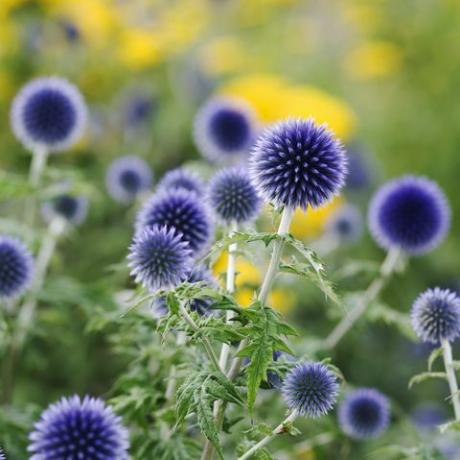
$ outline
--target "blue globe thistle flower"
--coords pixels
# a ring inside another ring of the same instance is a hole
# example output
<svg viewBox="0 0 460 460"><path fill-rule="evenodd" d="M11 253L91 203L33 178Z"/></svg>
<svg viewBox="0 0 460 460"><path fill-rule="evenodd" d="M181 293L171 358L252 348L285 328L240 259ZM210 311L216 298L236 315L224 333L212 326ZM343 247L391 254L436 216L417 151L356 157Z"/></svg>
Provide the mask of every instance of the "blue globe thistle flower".
<svg viewBox="0 0 460 460"><path fill-rule="evenodd" d="M162 226L175 229L184 241L188 242L194 256L198 255L205 247L210 240L213 230L211 221L207 209L196 194L187 192L183 190L177 190L169 192L155 194L145 203L140 212L136 224L136 231L138 232L155 225Z"/></svg>
<svg viewBox="0 0 460 460"><path fill-rule="evenodd" d="M87 111L85 103L78 89L66 80L58 77L46 77L36 79L25 85L14 99L11 111L11 121L13 130L17 138L30 150L42 148L52 152L69 148L81 137L85 128L87 119Z"/></svg>
<svg viewBox="0 0 460 460"><path fill-rule="evenodd" d="M208 195L211 206L218 218L226 224L233 222L244 223L256 218L261 206L261 200L247 173L243 168L237 167L231 167L220 171L210 180Z"/></svg>
<svg viewBox="0 0 460 460"><path fill-rule="evenodd" d="M88 208L88 201L85 197L79 196L74 196L67 194L62 194L49 201L45 202L42 208L42 214L46 222L50 222L53 218L58 216L64 219L68 222L74 225L79 225L85 220Z"/></svg>
<svg viewBox="0 0 460 460"><path fill-rule="evenodd" d="M189 244L183 240L180 234L173 228L155 226L144 229L135 237L133 243L130 247L130 252L128 256L129 261L129 265L132 269L131 274L135 277L135 281L142 284L147 289L152 290L167 289L172 288L185 280L190 272L192 265L191 252L189 248Z"/></svg>
<svg viewBox="0 0 460 460"><path fill-rule="evenodd" d="M361 439L374 438L379 436L387 429L390 419L390 414L389 401L383 394L376 390L371 388L361 388L353 391L348 394L340 405L338 411L338 417L341 428L347 435L355 439Z"/></svg>
<svg viewBox="0 0 460 460"><path fill-rule="evenodd" d="M296 410L299 414L314 418L324 415L332 409L336 401L339 386L336 375L324 364L317 362L306 362L298 365L287 374L283 383L281 390L287 405L291 409Z"/></svg>
<svg viewBox="0 0 460 460"><path fill-rule="evenodd" d="M127 430L123 427L121 418L115 415L112 409L104 404L102 400L86 396L82 399L78 396L73 396L68 398L64 398L48 407L43 413L39 421L35 424L34 431L29 435L30 443L28 450L31 455L30 460L75 460L79 459L92 460L108 459L115 460L124 460L128 459L129 438Z"/></svg>
<svg viewBox="0 0 460 460"><path fill-rule="evenodd" d="M155 100L149 93L142 91L136 91L127 98L122 109L123 113L124 124L128 127L131 128L141 125L150 119L155 109Z"/></svg>
<svg viewBox="0 0 460 460"><path fill-rule="evenodd" d="M364 228L363 217L358 207L349 204L343 206L331 215L327 222L326 227L327 231L336 237L340 242L355 242L362 236Z"/></svg>
<svg viewBox="0 0 460 460"><path fill-rule="evenodd" d="M62 19L60 22L60 26L61 26L67 40L72 43L79 41L81 38L81 33L76 24L72 21L66 19Z"/></svg>
<svg viewBox="0 0 460 460"><path fill-rule="evenodd" d="M414 424L419 430L424 431L428 431L436 429L440 425L447 421L447 417L445 412L442 407L438 404L433 402L426 402L417 405L411 413L411 419Z"/></svg>
<svg viewBox="0 0 460 460"><path fill-rule="evenodd" d="M247 154L253 143L256 135L256 127L255 118L253 112L249 106L243 102L229 99L222 99L218 98L207 102L198 112L196 116L194 128L194 137L196 145L204 157L211 161L224 162L239 160Z"/></svg>
<svg viewBox="0 0 460 460"><path fill-rule="evenodd" d="M217 283L209 269L202 265L200 265L192 270L185 281L192 283L203 283L207 286L212 287L216 287ZM213 312L211 307L215 301L211 298L202 297L204 298L195 298L190 302L189 307L192 311L196 311L199 315L208 316ZM159 297L155 299L153 306L154 317L158 318L167 314L168 310L166 299L162 297Z"/></svg>
<svg viewBox="0 0 460 460"><path fill-rule="evenodd" d="M417 255L425 253L435 248L444 238L449 228L450 220L450 209L444 194L437 184L423 177L405 176L386 183L377 192L370 203L368 220L371 233L378 244L385 249L398 248L409 254Z"/></svg>
<svg viewBox="0 0 460 460"><path fill-rule="evenodd" d="M12 298L22 294L28 287L31 284L34 265L32 254L30 252L22 242L14 238L0 235L0 298Z"/></svg>
<svg viewBox="0 0 460 460"><path fill-rule="evenodd" d="M0 450L0 460L6 460L6 458L1 448Z"/></svg>
<svg viewBox="0 0 460 460"><path fill-rule="evenodd" d="M184 190L188 192L193 192L200 196L204 193L203 181L194 173L183 168L177 168L166 173L157 185L157 191L161 192L177 190Z"/></svg>
<svg viewBox="0 0 460 460"><path fill-rule="evenodd" d="M429 289L422 293L415 301L412 307L411 315L412 325L416 333L422 341L437 344L444 339L450 342L454 341L460 334L460 297L455 293L447 289L436 288Z"/></svg>
<svg viewBox="0 0 460 460"><path fill-rule="evenodd" d="M118 158L112 162L107 170L106 177L106 187L109 194L115 201L122 203L129 203L133 201L137 195L148 190L152 186L153 174L151 169L147 162L141 158L133 155L129 155Z"/></svg>
<svg viewBox="0 0 460 460"><path fill-rule="evenodd" d="M258 140L252 151L250 159L250 173L253 180L262 197L278 206L285 206L293 209L299 207L306 209L308 205L314 208L322 205L331 199L344 186L347 169L347 161L345 153L341 144L325 126L316 124L313 120L290 119L279 123L266 130Z"/></svg>

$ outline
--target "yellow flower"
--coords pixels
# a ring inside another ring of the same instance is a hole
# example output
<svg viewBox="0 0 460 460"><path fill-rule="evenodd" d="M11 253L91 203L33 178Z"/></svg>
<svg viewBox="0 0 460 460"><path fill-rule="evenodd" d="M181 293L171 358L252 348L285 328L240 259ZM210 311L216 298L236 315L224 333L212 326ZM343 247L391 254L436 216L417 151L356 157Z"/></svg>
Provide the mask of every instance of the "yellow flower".
<svg viewBox="0 0 460 460"><path fill-rule="evenodd" d="M383 41L375 41L362 44L348 54L345 60L345 69L352 78L363 80L386 77L396 73L401 67L403 57L403 53L400 47L392 43Z"/></svg>
<svg viewBox="0 0 460 460"><path fill-rule="evenodd" d="M141 29L126 29L121 35L118 50L118 54L120 61L130 69L141 70L153 65L157 63L162 58L162 53L159 47L159 41L155 35Z"/></svg>
<svg viewBox="0 0 460 460"><path fill-rule="evenodd" d="M272 290L268 297L267 303L275 310L281 313L285 314L292 310L296 304L297 299L296 296L292 290L285 287L277 287Z"/></svg>

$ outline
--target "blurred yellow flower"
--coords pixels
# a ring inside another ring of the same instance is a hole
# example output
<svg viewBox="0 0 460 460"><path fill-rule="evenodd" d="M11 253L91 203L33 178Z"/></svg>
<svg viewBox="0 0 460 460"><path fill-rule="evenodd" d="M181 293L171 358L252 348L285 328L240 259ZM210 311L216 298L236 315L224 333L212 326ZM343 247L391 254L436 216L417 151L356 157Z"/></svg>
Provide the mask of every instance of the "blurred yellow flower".
<svg viewBox="0 0 460 460"><path fill-rule="evenodd" d="M366 80L385 77L392 75L398 71L401 67L403 57L403 53L400 47L393 43L382 41L371 41L361 45L349 53L345 60L345 68L350 77L361 80Z"/></svg>
<svg viewBox="0 0 460 460"><path fill-rule="evenodd" d="M383 19L382 13L377 2L369 2L365 4L351 4L351 2L343 3L344 11L344 16L347 22L349 22L352 26L357 28L363 33L369 33L377 29L380 24L382 23Z"/></svg>
<svg viewBox="0 0 460 460"><path fill-rule="evenodd" d="M152 33L139 29L125 29L120 37L120 42L118 46L118 56L121 62L129 68L135 70L142 70L157 63L161 59L162 55L159 45L159 40Z"/></svg>
<svg viewBox="0 0 460 460"><path fill-rule="evenodd" d="M267 303L275 310L281 313L286 314L294 308L296 304L297 298L293 291L285 287L277 287L272 290L268 297Z"/></svg>

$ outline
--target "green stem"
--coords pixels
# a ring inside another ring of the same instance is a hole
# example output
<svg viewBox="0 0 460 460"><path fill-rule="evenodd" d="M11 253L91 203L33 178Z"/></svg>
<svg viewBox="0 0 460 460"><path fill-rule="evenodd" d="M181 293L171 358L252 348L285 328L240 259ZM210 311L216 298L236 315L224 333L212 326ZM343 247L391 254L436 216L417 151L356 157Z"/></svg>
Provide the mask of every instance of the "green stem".
<svg viewBox="0 0 460 460"><path fill-rule="evenodd" d="M460 406L459 391L455 371L453 364L452 349L449 341L445 339L441 340L441 344L443 351L443 356L446 373L451 395L454 411L456 421L460 421Z"/></svg>

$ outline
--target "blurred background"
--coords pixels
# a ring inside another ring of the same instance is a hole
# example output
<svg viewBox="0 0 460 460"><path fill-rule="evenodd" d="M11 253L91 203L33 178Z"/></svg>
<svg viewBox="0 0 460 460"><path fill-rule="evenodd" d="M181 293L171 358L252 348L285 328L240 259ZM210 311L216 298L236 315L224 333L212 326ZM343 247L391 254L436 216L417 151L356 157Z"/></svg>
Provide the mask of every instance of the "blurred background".
<svg viewBox="0 0 460 460"><path fill-rule="evenodd" d="M428 351L416 343L406 322L410 305L419 292L433 285L460 287L460 236L458 179L460 172L460 55L460 3L456 0L327 0L319 2L304 0L0 0L0 229L4 232L10 229L22 193L19 178L27 173L31 157L11 134L9 115L11 102L18 89L31 78L43 75L63 75L80 88L90 108L91 120L85 139L69 152L51 156L48 180L71 178L91 202L86 222L65 238L54 258L34 329L16 373L12 405L0 411L0 436L7 432L9 445L18 449L37 410L64 394L87 393L115 396L110 390L133 357L115 350L112 324L106 329L93 323L107 321L100 311L111 311L114 290L132 286L126 271L118 267L126 257L136 207L112 202L105 189L105 170L116 157L129 154L141 155L152 167L156 181L168 170L185 163L206 177L213 168L203 162L193 142L193 119L198 107L212 95L220 94L245 100L253 107L261 126L289 116L312 117L329 125L348 147L352 171L344 195L327 207L306 215L297 213L292 233L321 249L339 293L366 288L368 276L353 276L350 260L379 264L384 256L366 232L352 241L338 244L334 251L323 250L328 217L345 203L355 204L365 220L368 199L383 180L406 173L426 175L438 182L448 195L454 213L450 235L440 248L427 256L412 259L405 274L396 276L383 295L382 303L394 309L394 317L376 313L367 324L359 324L332 356L352 386L375 386L392 398L397 414L407 421L420 404L435 401L437 411L448 413L445 384L429 381L408 391L407 383L413 374L425 370ZM314 287L281 279L272 296L272 305L287 315L305 334L295 345L300 354L309 354L309 340L325 336L340 315ZM264 271L250 260L239 261L238 295L241 302L248 302ZM318 458L362 458L362 447L341 442L341 457L331 457L331 450L315 451ZM398 438L398 433L390 432L383 445ZM315 458L309 449L303 458Z"/></svg>

